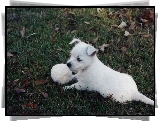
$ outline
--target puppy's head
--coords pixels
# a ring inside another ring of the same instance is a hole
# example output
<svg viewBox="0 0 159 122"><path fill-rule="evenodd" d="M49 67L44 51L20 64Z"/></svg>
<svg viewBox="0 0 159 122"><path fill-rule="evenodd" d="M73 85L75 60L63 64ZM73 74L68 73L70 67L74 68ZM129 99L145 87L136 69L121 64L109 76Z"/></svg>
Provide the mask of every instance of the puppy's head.
<svg viewBox="0 0 159 122"><path fill-rule="evenodd" d="M78 71L82 71L88 68L91 64L93 60L96 55L97 50L92 46L83 42L80 42L82 41L78 39L74 39L69 43L71 44L75 43L75 46L70 53L71 53L71 56L67 63L67 65L70 69L72 71L77 73Z"/></svg>

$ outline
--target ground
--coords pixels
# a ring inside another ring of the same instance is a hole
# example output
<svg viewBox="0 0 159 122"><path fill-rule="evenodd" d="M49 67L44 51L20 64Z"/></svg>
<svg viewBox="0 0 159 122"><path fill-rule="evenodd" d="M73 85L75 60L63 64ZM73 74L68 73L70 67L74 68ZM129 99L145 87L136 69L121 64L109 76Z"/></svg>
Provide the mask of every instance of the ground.
<svg viewBox="0 0 159 122"><path fill-rule="evenodd" d="M69 53L72 47L69 43L72 39L74 37L80 38L81 40L91 44L99 50L98 57L104 64L116 70L132 75L138 87L139 91L148 97L154 100L154 94L155 90L154 83L155 82L154 71L154 8L148 8L94 8L7 8L7 26L6 32L7 36L6 47L7 64L6 71L6 106L6 114L9 115L154 115L154 107L140 102L127 102L127 104L121 104L112 100L111 98L103 98L99 93L73 90L63 91L62 87L53 82L50 76L50 72L53 65L60 63L66 63L69 57Z"/></svg>

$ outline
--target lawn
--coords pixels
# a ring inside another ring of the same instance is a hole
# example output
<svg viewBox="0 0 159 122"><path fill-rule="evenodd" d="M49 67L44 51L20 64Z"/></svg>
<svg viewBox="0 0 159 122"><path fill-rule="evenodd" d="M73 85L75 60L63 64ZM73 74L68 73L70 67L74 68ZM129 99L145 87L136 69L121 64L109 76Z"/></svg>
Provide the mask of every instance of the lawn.
<svg viewBox="0 0 159 122"><path fill-rule="evenodd" d="M69 44L73 37L77 37L86 42L91 44L99 50L98 57L104 64L116 70L132 75L138 87L139 91L148 97L154 100L155 87L154 66L154 8L105 8L101 9L93 8L7 8L6 23L7 27L6 32L7 35L6 40L6 57L7 61L6 74L6 115L154 115L154 107L138 101L127 102L127 104L121 104L112 100L111 98L103 98L99 93L84 91L78 91L74 89L70 90L64 91L61 86L53 82L50 76L50 72L53 65L60 63L66 63L69 57L69 53L73 46Z"/></svg>

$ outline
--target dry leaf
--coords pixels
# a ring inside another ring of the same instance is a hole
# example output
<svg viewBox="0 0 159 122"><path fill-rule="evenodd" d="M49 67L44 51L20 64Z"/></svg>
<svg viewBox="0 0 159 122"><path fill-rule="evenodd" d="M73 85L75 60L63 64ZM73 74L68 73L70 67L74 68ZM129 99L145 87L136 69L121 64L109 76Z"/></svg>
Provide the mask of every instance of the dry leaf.
<svg viewBox="0 0 159 122"><path fill-rule="evenodd" d="M148 20L144 19L140 18L140 20L144 23L146 23L150 21Z"/></svg>
<svg viewBox="0 0 159 122"><path fill-rule="evenodd" d="M103 52L104 52L105 47L107 47L111 44L103 44L103 45L99 47L99 50Z"/></svg>
<svg viewBox="0 0 159 122"><path fill-rule="evenodd" d="M147 38L151 36L150 34L145 34L141 35L142 37Z"/></svg>
<svg viewBox="0 0 159 122"><path fill-rule="evenodd" d="M13 84L16 85L16 83L20 80L18 79L17 79L13 81Z"/></svg>
<svg viewBox="0 0 159 122"><path fill-rule="evenodd" d="M135 23L136 22L132 22L129 28L129 30L134 30L136 26Z"/></svg>
<svg viewBox="0 0 159 122"><path fill-rule="evenodd" d="M13 31L13 28L9 28L8 30L7 28L7 35L12 29Z"/></svg>
<svg viewBox="0 0 159 122"><path fill-rule="evenodd" d="M71 34L73 34L77 32L77 30L73 30L72 32L71 30Z"/></svg>
<svg viewBox="0 0 159 122"><path fill-rule="evenodd" d="M21 105L23 111L25 109L25 105Z"/></svg>
<svg viewBox="0 0 159 122"><path fill-rule="evenodd" d="M29 105L27 106L34 109L38 106L37 105L30 102L31 103L26 104Z"/></svg>
<svg viewBox="0 0 159 122"><path fill-rule="evenodd" d="M127 49L126 47L122 47L121 49L124 53Z"/></svg>
<svg viewBox="0 0 159 122"><path fill-rule="evenodd" d="M75 13L70 11L69 14L75 15Z"/></svg>
<svg viewBox="0 0 159 122"><path fill-rule="evenodd" d="M42 93L43 97L48 98L48 94L43 92Z"/></svg>
<svg viewBox="0 0 159 122"><path fill-rule="evenodd" d="M9 52L7 52L7 56L10 57L14 55Z"/></svg>
<svg viewBox="0 0 159 122"><path fill-rule="evenodd" d="M25 91L25 89L23 89L15 88L16 92L19 93L24 93Z"/></svg>
<svg viewBox="0 0 159 122"><path fill-rule="evenodd" d="M121 29L125 27L126 26L128 25L124 22L122 22L118 27L118 28L122 28Z"/></svg>
<svg viewBox="0 0 159 122"><path fill-rule="evenodd" d="M111 27L118 27L118 25L111 25Z"/></svg>
<svg viewBox="0 0 159 122"><path fill-rule="evenodd" d="M34 84L39 85L47 83L48 82L47 78L46 80L42 79L40 80L38 80L34 81Z"/></svg>
<svg viewBox="0 0 159 122"><path fill-rule="evenodd" d="M121 72L125 70L125 68L124 67L120 67L118 70L118 72Z"/></svg>
<svg viewBox="0 0 159 122"><path fill-rule="evenodd" d="M102 12L102 8L97 8L97 12L100 13Z"/></svg>
<svg viewBox="0 0 159 122"><path fill-rule="evenodd" d="M126 30L124 36L127 36L132 35L127 31Z"/></svg>
<svg viewBox="0 0 159 122"><path fill-rule="evenodd" d="M93 39L93 43L96 43L98 41L98 37L97 37Z"/></svg>
<svg viewBox="0 0 159 122"><path fill-rule="evenodd" d="M54 43L56 41L56 37L54 36L55 37L50 36L51 41Z"/></svg>
<svg viewBox="0 0 159 122"><path fill-rule="evenodd" d="M84 21L85 24L91 24L88 22Z"/></svg>
<svg viewBox="0 0 159 122"><path fill-rule="evenodd" d="M25 27L23 27L23 28L20 32L21 34L22 39L23 38L25 33Z"/></svg>
<svg viewBox="0 0 159 122"><path fill-rule="evenodd" d="M59 28L55 28L55 32L58 33L59 33Z"/></svg>

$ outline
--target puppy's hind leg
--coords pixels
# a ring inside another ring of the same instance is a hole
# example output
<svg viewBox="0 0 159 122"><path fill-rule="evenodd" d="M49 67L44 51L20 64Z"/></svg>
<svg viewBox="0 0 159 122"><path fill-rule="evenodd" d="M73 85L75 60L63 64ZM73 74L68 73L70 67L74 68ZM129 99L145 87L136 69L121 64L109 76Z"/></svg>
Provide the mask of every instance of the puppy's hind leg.
<svg viewBox="0 0 159 122"><path fill-rule="evenodd" d="M134 94L134 100L139 101L141 101L147 104L149 104L153 106L154 106L154 101L142 94L143 93L138 92Z"/></svg>

